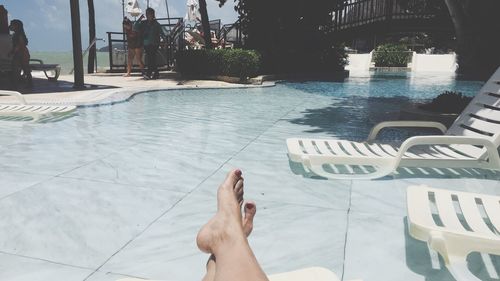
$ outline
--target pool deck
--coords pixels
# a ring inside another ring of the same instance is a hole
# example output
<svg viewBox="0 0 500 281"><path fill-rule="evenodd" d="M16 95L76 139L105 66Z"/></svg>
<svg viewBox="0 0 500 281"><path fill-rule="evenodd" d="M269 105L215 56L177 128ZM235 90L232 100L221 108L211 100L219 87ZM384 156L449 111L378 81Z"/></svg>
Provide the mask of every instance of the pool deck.
<svg viewBox="0 0 500 281"><path fill-rule="evenodd" d="M500 173L488 172L477 174L466 170L443 174L417 169L376 180L328 180L312 176L288 160L285 139L292 136L317 137L337 137L334 122L340 112L350 112L355 106L342 104L331 97L310 94L291 87L282 92L262 91L258 88L217 92L175 91L152 93L147 99L138 96L125 103L109 106L80 108L76 117L59 122L2 124L0 138L0 280L31 281L114 281L124 277L177 281L198 281L203 276L207 257L196 248L195 238L198 230L215 212L216 189L229 169L242 168L245 179L245 197L257 202L257 211L254 230L249 240L264 270L270 274L312 266L322 266L336 272L342 280L360 278L366 281L453 281L452 277L440 261L430 255L426 244L410 237L407 230L406 211L406 190L408 186L424 184L439 188L500 195ZM223 82L193 81L178 85L173 81L144 81L138 77L126 78L109 76L104 84L118 88L29 95L27 100L35 102L54 100L74 104L109 103L140 91L163 88L234 87ZM369 108L367 120L373 121L386 108ZM99 76L86 78L88 83L103 84ZM154 112L145 112L146 107L164 115L156 120ZM129 127L112 130L127 119ZM484 276L484 268L474 268L475 273ZM471 265L481 265L473 255ZM3 96L0 102L13 102ZM252 111L246 106L253 103Z"/></svg>
<svg viewBox="0 0 500 281"><path fill-rule="evenodd" d="M130 77L123 77L122 74L101 73L85 75L85 84L86 86L84 90L72 88L74 79L72 75L61 75L57 82L48 81L42 74L34 72L34 86L30 89L20 89L29 104L43 104L74 105L79 106L100 105L121 102L126 100L135 94L145 91L172 89L220 88L241 88L256 87L256 85L247 84L237 84L211 80L186 80L180 79L174 72L162 72L160 78L156 80L145 80L138 74L134 74ZM0 104L17 104L20 102L16 98L5 96L0 96ZM273 84L268 82L263 84L264 86Z"/></svg>

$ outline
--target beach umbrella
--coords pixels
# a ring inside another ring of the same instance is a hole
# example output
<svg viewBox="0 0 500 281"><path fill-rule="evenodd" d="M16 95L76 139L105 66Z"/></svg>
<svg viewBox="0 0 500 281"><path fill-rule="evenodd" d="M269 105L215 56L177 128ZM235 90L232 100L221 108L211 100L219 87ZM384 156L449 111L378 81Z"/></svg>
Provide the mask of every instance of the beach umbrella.
<svg viewBox="0 0 500 281"><path fill-rule="evenodd" d="M140 8L137 0L128 0L127 3L126 12L130 14L131 16L136 17L142 14L142 10Z"/></svg>
<svg viewBox="0 0 500 281"><path fill-rule="evenodd" d="M201 17L199 10L199 4L198 0L187 0L187 12L185 18L186 20L191 21L195 21L199 22Z"/></svg>

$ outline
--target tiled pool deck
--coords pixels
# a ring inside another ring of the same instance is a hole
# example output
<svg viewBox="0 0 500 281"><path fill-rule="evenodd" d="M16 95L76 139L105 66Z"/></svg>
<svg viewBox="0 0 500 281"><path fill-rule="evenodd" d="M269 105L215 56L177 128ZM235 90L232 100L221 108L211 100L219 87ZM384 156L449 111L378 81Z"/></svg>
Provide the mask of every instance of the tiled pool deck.
<svg viewBox="0 0 500 281"><path fill-rule="evenodd" d="M270 274L311 266L324 266L346 279L361 278L367 281L393 281L453 280L446 269L433 269L426 244L413 239L407 234L405 192L408 185L425 184L440 188L470 191L500 195L500 175L493 173L475 174L471 171L460 171L461 177L446 171L445 175L402 172L399 176L370 181L327 180L300 175L300 167L289 163L286 153L285 139L290 136L345 137L335 133L338 103L330 97L311 95L291 88L287 94L280 94L257 89L230 92L216 90L200 94L196 91L166 91L137 96L128 103L79 109L76 117L53 123L2 123L0 144L0 280L72 280L107 281L129 276L151 279L188 281L201 280L207 257L196 249L195 236L200 226L210 218L215 210L215 190L228 170L237 166L243 170L246 188L245 197L256 201L258 212L250 242L265 271ZM366 110L368 124L385 117L382 107ZM353 130L351 136L359 137L368 133L366 129ZM481 265L473 255L471 265ZM118 128L126 119L128 128ZM363 104L353 110L371 105Z"/></svg>

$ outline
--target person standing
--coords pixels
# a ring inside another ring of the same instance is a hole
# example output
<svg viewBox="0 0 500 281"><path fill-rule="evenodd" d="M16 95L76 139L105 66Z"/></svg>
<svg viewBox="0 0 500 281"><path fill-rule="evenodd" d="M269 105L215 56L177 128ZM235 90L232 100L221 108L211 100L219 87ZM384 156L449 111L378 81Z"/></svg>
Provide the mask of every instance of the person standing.
<svg viewBox="0 0 500 281"><path fill-rule="evenodd" d="M162 33L161 27L155 17L155 10L150 7L146 9L146 20L139 23L140 30L142 31L144 48L146 55L146 60L147 70L144 76L144 79L159 79L159 74L157 64L157 53L159 48L160 42L160 37ZM142 19L142 15L140 19Z"/></svg>
<svg viewBox="0 0 500 281"><path fill-rule="evenodd" d="M144 64L142 59L143 45L143 40L141 34L132 23L128 18L124 18L123 23L123 27L127 37L128 60L127 63L127 73L123 76L128 77L131 75L134 59L135 58L138 60L141 71L144 75Z"/></svg>
<svg viewBox="0 0 500 281"><path fill-rule="evenodd" d="M15 87L17 87L19 82L24 79L27 86L32 87L32 80L31 69L29 65L30 55L29 51L27 47L28 43L28 40L24 30L22 21L15 19L10 22L9 29L14 32L12 38L12 43L13 49L9 52L13 57L12 62L13 76L13 82Z"/></svg>

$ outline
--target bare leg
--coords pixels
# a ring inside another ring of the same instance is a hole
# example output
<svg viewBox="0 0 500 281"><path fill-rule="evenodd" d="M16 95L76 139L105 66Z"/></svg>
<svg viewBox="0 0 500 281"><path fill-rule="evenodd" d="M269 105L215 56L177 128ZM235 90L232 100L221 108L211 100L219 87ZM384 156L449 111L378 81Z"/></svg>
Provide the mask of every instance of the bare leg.
<svg viewBox="0 0 500 281"><path fill-rule="evenodd" d="M245 202L244 209L244 214L242 224L243 222L243 231L247 238L250 235L253 229L253 220L256 213L256 205L253 201ZM212 254L209 258L206 265L206 274L201 281L215 281L216 264L216 260L214 255Z"/></svg>
<svg viewBox="0 0 500 281"><path fill-rule="evenodd" d="M241 213L241 207L240 203L243 198L243 181L240 170L233 170L228 174L226 179L219 188L217 193L218 207L216 215L205 225L202 228L198 234L197 241L198 246L202 251L213 254L217 260L215 271L214 280L219 281L231 281L235 280L244 281L268 281L267 277L260 267L249 245L243 229L243 223Z"/></svg>
<svg viewBox="0 0 500 281"><path fill-rule="evenodd" d="M127 72L124 76L123 74L124 77L129 77L131 74L132 67L135 54L133 49L129 49L128 52L127 70Z"/></svg>
<svg viewBox="0 0 500 281"><path fill-rule="evenodd" d="M144 70L144 63L142 57L143 52L142 47L138 48L137 48L133 51L135 51L135 56L137 59L139 63L139 66L142 73Z"/></svg>

